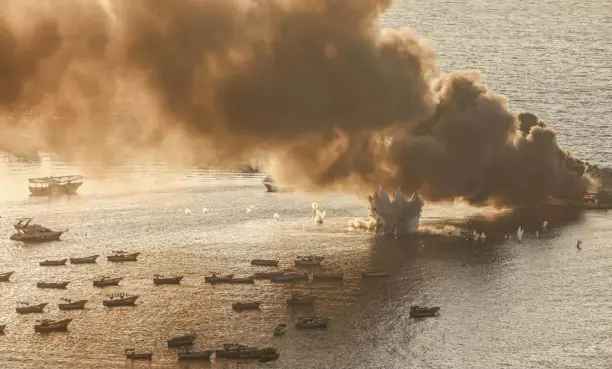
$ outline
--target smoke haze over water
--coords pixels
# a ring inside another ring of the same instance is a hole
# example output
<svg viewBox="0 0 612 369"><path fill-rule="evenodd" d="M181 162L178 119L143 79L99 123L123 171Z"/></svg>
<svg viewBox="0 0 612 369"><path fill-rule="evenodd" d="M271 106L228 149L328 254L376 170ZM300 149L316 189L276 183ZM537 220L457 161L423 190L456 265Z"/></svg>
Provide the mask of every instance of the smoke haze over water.
<svg viewBox="0 0 612 369"><path fill-rule="evenodd" d="M439 76L435 54L427 42L409 30L380 29L377 17L392 4L383 0L182 0L166 1L140 0L54 1L0 1L0 146L15 146L15 137L74 161L114 163L130 155L157 155L176 163L228 163L275 159L270 169L277 179L304 186L369 192L381 184L390 189L399 185L406 194L418 189L427 200L465 199L473 204L515 205L545 198L548 194L575 195L591 186L583 166L557 145L554 131L532 114L516 115L508 110L506 99L487 89L477 71L461 71Z"/></svg>

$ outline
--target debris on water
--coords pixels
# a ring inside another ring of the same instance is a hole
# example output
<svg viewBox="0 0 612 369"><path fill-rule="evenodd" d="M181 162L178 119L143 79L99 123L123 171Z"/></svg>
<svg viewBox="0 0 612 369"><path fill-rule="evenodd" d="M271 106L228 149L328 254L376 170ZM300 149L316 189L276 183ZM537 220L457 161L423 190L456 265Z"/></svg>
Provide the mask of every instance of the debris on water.
<svg viewBox="0 0 612 369"><path fill-rule="evenodd" d="M280 215L278 213L274 213L273 216L273 217L275 220L279 220L280 219Z"/></svg>
<svg viewBox="0 0 612 369"><path fill-rule="evenodd" d="M202 213L205 214L209 211L208 210L205 206L202 210Z"/></svg>
<svg viewBox="0 0 612 369"><path fill-rule="evenodd" d="M192 212L190 209L186 208L185 207L184 212L186 215L190 215Z"/></svg>

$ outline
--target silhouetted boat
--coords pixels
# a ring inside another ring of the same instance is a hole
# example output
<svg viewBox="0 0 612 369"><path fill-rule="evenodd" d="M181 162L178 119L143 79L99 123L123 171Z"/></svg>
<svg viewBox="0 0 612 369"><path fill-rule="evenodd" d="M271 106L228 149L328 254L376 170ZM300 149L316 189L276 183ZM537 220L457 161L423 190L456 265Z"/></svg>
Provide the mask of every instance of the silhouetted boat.
<svg viewBox="0 0 612 369"><path fill-rule="evenodd" d="M116 278L102 277L101 279L93 281L93 286L98 287L114 286L118 285L121 280L123 279L122 277Z"/></svg>
<svg viewBox="0 0 612 369"><path fill-rule="evenodd" d="M229 280L229 283L236 284L253 284L254 282L254 277L252 276L248 276L250 277L234 277Z"/></svg>
<svg viewBox="0 0 612 369"><path fill-rule="evenodd" d="M425 317L432 317L437 315L440 309L440 307L421 307L414 305L416 306L411 306L410 311L410 317L418 318Z"/></svg>
<svg viewBox="0 0 612 369"><path fill-rule="evenodd" d="M285 273L281 271L275 271L273 272L256 272L254 275L255 279L270 279L276 276L282 275Z"/></svg>
<svg viewBox="0 0 612 369"><path fill-rule="evenodd" d="M152 359L153 353L148 352L146 353L139 353L135 352L135 349L131 348L126 348L125 350L125 354L127 359L138 360L150 360Z"/></svg>
<svg viewBox="0 0 612 369"><path fill-rule="evenodd" d="M308 280L310 276L306 273L295 273L285 272L281 274L274 276L270 278L270 281L276 283L289 283L294 282L300 280Z"/></svg>
<svg viewBox="0 0 612 369"><path fill-rule="evenodd" d="M329 322L329 317L312 316L310 317L303 317L298 319L295 325L296 328L305 329L326 328Z"/></svg>
<svg viewBox="0 0 612 369"><path fill-rule="evenodd" d="M264 259L255 259L251 261L252 266L253 265L264 266L277 266L279 262L278 260Z"/></svg>
<svg viewBox="0 0 612 369"><path fill-rule="evenodd" d="M193 332L192 332L177 336L167 340L167 343L168 347L176 347L186 345L190 345L194 343L197 337L197 333Z"/></svg>
<svg viewBox="0 0 612 369"><path fill-rule="evenodd" d="M29 178L29 189L33 197L34 196L48 196L53 195L76 194L77 190L82 184L83 177L79 175L71 175L67 176L56 176L33 178Z"/></svg>
<svg viewBox="0 0 612 369"><path fill-rule="evenodd" d="M112 256L107 256L107 260L110 262L120 262L137 261L137 258L140 254L140 252L132 253L128 253L124 251L114 251Z"/></svg>
<svg viewBox="0 0 612 369"><path fill-rule="evenodd" d="M251 347L243 345L237 344L224 344L223 349L219 349L215 350L216 357L220 358L231 359L259 359L260 355L260 349L256 347Z"/></svg>
<svg viewBox="0 0 612 369"><path fill-rule="evenodd" d="M66 281L68 282L38 282L37 285L38 288L59 289L65 289L70 282Z"/></svg>
<svg viewBox="0 0 612 369"><path fill-rule="evenodd" d="M325 271L315 271L313 274L313 279L335 280L342 280L343 278L343 273L341 272Z"/></svg>
<svg viewBox="0 0 612 369"><path fill-rule="evenodd" d="M390 273L386 272L363 272L362 275L363 278L376 277L388 277Z"/></svg>
<svg viewBox="0 0 612 369"><path fill-rule="evenodd" d="M93 256L78 258L71 258L69 259L71 264L89 264L96 263L97 257L98 259L99 255L93 255Z"/></svg>
<svg viewBox="0 0 612 369"><path fill-rule="evenodd" d="M232 308L235 310L243 311L244 310L255 310L260 308L261 302L257 301L253 301L255 302L237 302L232 304Z"/></svg>
<svg viewBox="0 0 612 369"><path fill-rule="evenodd" d="M192 351L187 348L183 350L178 352L178 359L181 360L210 360L211 355L214 353L214 350Z"/></svg>
<svg viewBox="0 0 612 369"><path fill-rule="evenodd" d="M60 260L47 260L40 262L39 263L40 266L62 266L66 264L67 260L68 259L62 259Z"/></svg>
<svg viewBox="0 0 612 369"><path fill-rule="evenodd" d="M128 306L134 306L136 301L140 297L137 295L126 295L121 293L119 294L113 294L109 295L110 300L103 300L103 306L109 307Z"/></svg>
<svg viewBox="0 0 612 369"><path fill-rule="evenodd" d="M62 298L60 299L65 302L58 304L58 308L61 310L77 310L84 309L85 304L89 301L87 300L81 300L73 301L67 298Z"/></svg>
<svg viewBox="0 0 612 369"><path fill-rule="evenodd" d="M320 265L324 258L323 257L315 256L307 256L301 257L303 256L297 256L296 260L294 262L296 266L316 266Z"/></svg>
<svg viewBox="0 0 612 369"><path fill-rule="evenodd" d="M23 218L18 220L18 222L14 224L14 227L18 232L10 236L11 240L24 242L25 243L35 243L53 241L59 240L60 237L65 231L55 231L37 224L31 224L32 218Z"/></svg>
<svg viewBox="0 0 612 369"><path fill-rule="evenodd" d="M170 277L166 277L159 275L155 275L153 279L153 283L156 285L173 284L180 284L181 280L185 277L183 276Z"/></svg>
<svg viewBox="0 0 612 369"><path fill-rule="evenodd" d="M12 272L1 273L0 276L0 282L6 282L10 281L10 277L14 274L14 271L10 271Z"/></svg>
<svg viewBox="0 0 612 369"><path fill-rule="evenodd" d="M44 309L48 304L49 303L43 303L35 305L29 305L29 303L25 302L19 302L18 304L23 305L16 308L16 312L21 314L36 313L42 313Z"/></svg>
<svg viewBox="0 0 612 369"><path fill-rule="evenodd" d="M232 274L221 276L216 275L216 273L214 273L210 276L206 276L205 278L205 282L210 283L229 283L233 278L233 274Z"/></svg>
<svg viewBox="0 0 612 369"><path fill-rule="evenodd" d="M291 295L291 298L287 299L287 304L290 305L309 305L314 303L316 299L316 297L315 296L306 294L297 293Z"/></svg>
<svg viewBox="0 0 612 369"><path fill-rule="evenodd" d="M279 323L274 329L273 334L276 336L280 336L285 334L288 327L287 324L283 323Z"/></svg>
<svg viewBox="0 0 612 369"><path fill-rule="evenodd" d="M66 319L55 321L44 319L34 326L35 332L49 332L66 331L69 323L73 320L71 319Z"/></svg>

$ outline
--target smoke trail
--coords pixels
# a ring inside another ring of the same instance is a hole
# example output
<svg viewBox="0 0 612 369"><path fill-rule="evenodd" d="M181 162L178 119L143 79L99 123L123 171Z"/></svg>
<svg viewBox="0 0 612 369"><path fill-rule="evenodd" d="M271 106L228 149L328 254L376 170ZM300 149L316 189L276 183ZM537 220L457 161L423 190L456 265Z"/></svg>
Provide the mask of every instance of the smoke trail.
<svg viewBox="0 0 612 369"><path fill-rule="evenodd" d="M66 0L62 2L25 0L0 4L0 145L7 146L7 132L30 132L32 142L75 160L113 162L131 154L154 151L178 162L234 162L257 158L278 158L275 176L298 185L368 191L381 184L388 188L399 186L408 193L418 188L427 200L463 198L475 204L490 203L512 205L544 197L550 193L574 196L591 184L580 163L558 147L553 130L532 115L516 116L509 111L504 98L486 89L477 73L462 71L439 77L435 54L425 41L409 30L380 29L377 16L391 5L389 0L178 0L162 2L150 0L104 0L92 1Z"/></svg>

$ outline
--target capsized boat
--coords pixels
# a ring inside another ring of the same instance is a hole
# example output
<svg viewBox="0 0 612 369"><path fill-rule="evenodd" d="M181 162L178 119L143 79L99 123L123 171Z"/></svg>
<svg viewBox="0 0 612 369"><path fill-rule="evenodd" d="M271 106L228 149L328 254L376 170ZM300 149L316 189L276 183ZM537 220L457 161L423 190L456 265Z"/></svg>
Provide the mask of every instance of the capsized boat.
<svg viewBox="0 0 612 369"><path fill-rule="evenodd" d="M66 319L55 321L44 319L34 326L35 332L49 332L66 331L69 323L73 320L71 319Z"/></svg>
<svg viewBox="0 0 612 369"><path fill-rule="evenodd" d="M96 263L96 261L99 256L100 255L92 255L92 256L77 258L69 258L71 264L91 264Z"/></svg>
<svg viewBox="0 0 612 369"><path fill-rule="evenodd" d="M251 261L251 265L264 266L277 266L279 262L279 260L267 259L254 259Z"/></svg>
<svg viewBox="0 0 612 369"><path fill-rule="evenodd" d="M232 280L234 276L233 274L223 275L220 276L213 272L211 276L206 276L205 278L205 282L208 283L228 283Z"/></svg>
<svg viewBox="0 0 612 369"><path fill-rule="evenodd" d="M220 358L233 359L259 359L260 355L260 349L257 347L251 347L234 343L235 344L224 344L222 349L215 349L216 357Z"/></svg>
<svg viewBox="0 0 612 369"><path fill-rule="evenodd" d="M107 260L110 262L120 262L137 261L137 258L140 254L140 252L130 253L128 253L124 251L113 251L113 255L109 256L107 256Z"/></svg>
<svg viewBox="0 0 612 369"><path fill-rule="evenodd" d="M84 309L85 304L89 301L87 300L81 300L73 301L67 298L61 298L62 303L58 303L58 308L61 310L77 310Z"/></svg>
<svg viewBox="0 0 612 369"><path fill-rule="evenodd" d="M121 293L117 294L113 294L109 295L110 300L103 300L103 306L109 307L126 306L134 306L136 301L139 297L139 295L128 295Z"/></svg>
<svg viewBox="0 0 612 369"><path fill-rule="evenodd" d="M43 303L35 305L30 305L29 303L25 302L19 302L17 303L21 306L16 307L16 312L21 314L36 313L42 313L44 309L48 304L49 303Z"/></svg>
<svg viewBox="0 0 612 369"><path fill-rule="evenodd" d="M17 232L9 237L11 240L24 242L25 243L36 243L54 241L59 240L60 236L66 231L55 231L37 224L32 224L32 218L21 218L13 225Z"/></svg>
<svg viewBox="0 0 612 369"><path fill-rule="evenodd" d="M136 352L134 348L126 348L125 350L125 354L127 359L138 360L151 360L153 355L153 353L147 352L141 352L143 353Z"/></svg>
<svg viewBox="0 0 612 369"><path fill-rule="evenodd" d="M84 176L76 175L70 175L66 176L54 176L34 178L29 178L29 189L32 196L49 196L53 195L76 194L79 187L83 184L82 180Z"/></svg>
<svg viewBox="0 0 612 369"><path fill-rule="evenodd" d="M71 282L65 281L67 282L38 282L37 285L38 288L59 289L66 289L67 285Z"/></svg>
<svg viewBox="0 0 612 369"><path fill-rule="evenodd" d="M232 277L229 281L229 283L236 284L253 284L255 279L254 276L250 276L246 277Z"/></svg>
<svg viewBox="0 0 612 369"><path fill-rule="evenodd" d="M303 317L298 319L295 325L296 328L305 329L326 328L329 322L330 318L321 316L313 316L309 317Z"/></svg>
<svg viewBox="0 0 612 369"><path fill-rule="evenodd" d="M178 352L178 359L181 360L210 360L211 355L215 352L213 350L191 351L188 347Z"/></svg>
<svg viewBox="0 0 612 369"><path fill-rule="evenodd" d="M39 263L40 266L62 266L66 264L67 260L68 259L62 259L60 260L47 260L40 262Z"/></svg>
<svg viewBox="0 0 612 369"><path fill-rule="evenodd" d="M197 337L197 333L193 332L190 332L185 334L168 339L167 342L168 347L176 347L186 345L190 345L194 343Z"/></svg>
<svg viewBox="0 0 612 369"><path fill-rule="evenodd" d="M439 306L431 307L422 307L415 305L416 306L411 306L410 311L410 317L416 318L427 317L431 317L436 316L439 312L440 308Z"/></svg>
<svg viewBox="0 0 612 369"><path fill-rule="evenodd" d="M295 259L294 264L297 266L319 266L323 260L325 258L318 256L314 256L310 255L312 256L297 256L296 261Z"/></svg>
<svg viewBox="0 0 612 369"><path fill-rule="evenodd" d="M155 274L153 279L153 283L156 285L173 284L180 284L181 280L185 277L183 276L169 277L165 277L161 275L157 274Z"/></svg>
<svg viewBox="0 0 612 369"><path fill-rule="evenodd" d="M291 298L287 299L287 304L290 305L310 305L314 303L316 299L316 296L312 295L299 293L291 294Z"/></svg>
<svg viewBox="0 0 612 369"><path fill-rule="evenodd" d="M232 308L235 310L241 311L246 310L256 310L260 308L261 302L257 301L252 301L254 302L237 302L232 304Z"/></svg>
<svg viewBox="0 0 612 369"><path fill-rule="evenodd" d="M343 278L343 272L325 271L315 271L313 274L313 279L332 280L342 280Z"/></svg>
<svg viewBox="0 0 612 369"><path fill-rule="evenodd" d="M273 333L276 336L281 336L285 334L288 327L288 325L284 323L280 323L274 328Z"/></svg>
<svg viewBox="0 0 612 369"><path fill-rule="evenodd" d="M0 282L7 282L11 279L10 278L14 273L14 271L10 271L12 272L0 273Z"/></svg>
<svg viewBox="0 0 612 369"><path fill-rule="evenodd" d="M118 285L121 280L123 279L122 277L116 278L111 278L104 276L98 280L94 280L93 282L93 286L98 287L114 286Z"/></svg>

